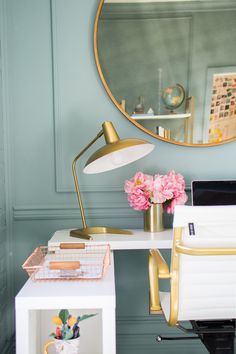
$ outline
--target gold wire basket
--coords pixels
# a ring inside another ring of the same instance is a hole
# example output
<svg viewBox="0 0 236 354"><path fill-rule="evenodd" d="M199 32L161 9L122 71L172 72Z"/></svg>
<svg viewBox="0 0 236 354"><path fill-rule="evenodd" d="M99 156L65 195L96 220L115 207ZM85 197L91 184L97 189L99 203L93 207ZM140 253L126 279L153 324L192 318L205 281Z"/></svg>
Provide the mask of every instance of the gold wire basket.
<svg viewBox="0 0 236 354"><path fill-rule="evenodd" d="M34 251L28 258L22 266L22 267L28 274L33 281L78 280L94 280L101 279L105 274L110 263L110 247L108 244L104 245L99 244L99 245L80 243L62 243L58 246L52 246L48 247L44 246L37 247Z"/></svg>

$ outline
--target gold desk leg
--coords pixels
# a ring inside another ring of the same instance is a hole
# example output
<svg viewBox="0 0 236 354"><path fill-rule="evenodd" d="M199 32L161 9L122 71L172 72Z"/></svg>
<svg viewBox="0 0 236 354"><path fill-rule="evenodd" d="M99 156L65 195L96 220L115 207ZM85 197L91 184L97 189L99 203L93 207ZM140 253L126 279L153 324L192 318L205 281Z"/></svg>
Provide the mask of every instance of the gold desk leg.
<svg viewBox="0 0 236 354"><path fill-rule="evenodd" d="M159 292L158 270L158 268L157 264L154 259L152 252L155 252L155 250L150 250L149 253L149 276L150 296L150 314L162 314L162 311L160 303Z"/></svg>

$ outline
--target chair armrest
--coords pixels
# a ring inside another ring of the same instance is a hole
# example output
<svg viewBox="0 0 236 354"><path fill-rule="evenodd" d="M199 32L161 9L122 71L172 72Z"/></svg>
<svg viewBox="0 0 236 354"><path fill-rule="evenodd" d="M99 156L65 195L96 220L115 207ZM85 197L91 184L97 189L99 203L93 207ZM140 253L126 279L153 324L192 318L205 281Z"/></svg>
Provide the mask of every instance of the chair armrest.
<svg viewBox="0 0 236 354"><path fill-rule="evenodd" d="M180 244L177 244L175 247L177 253L194 256L207 256L226 255L236 255L236 248L191 248L184 246Z"/></svg>
<svg viewBox="0 0 236 354"><path fill-rule="evenodd" d="M160 302L159 289L159 278L163 278L168 279L171 277L169 270L169 268L166 262L160 253L159 250L153 249L149 251L149 274L150 296L150 313L162 313Z"/></svg>

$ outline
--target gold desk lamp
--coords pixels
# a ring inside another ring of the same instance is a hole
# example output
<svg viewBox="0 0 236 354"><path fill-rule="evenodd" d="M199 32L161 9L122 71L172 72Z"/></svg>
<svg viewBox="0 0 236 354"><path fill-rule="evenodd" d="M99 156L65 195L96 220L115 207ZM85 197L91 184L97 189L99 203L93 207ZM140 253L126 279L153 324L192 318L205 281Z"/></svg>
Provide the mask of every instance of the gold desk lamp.
<svg viewBox="0 0 236 354"><path fill-rule="evenodd" d="M104 135L106 145L99 149L94 153L91 156L86 163L83 172L89 174L99 173L115 169L135 161L151 152L154 148L154 145L144 140L138 139L120 139L112 123L110 122L104 122L102 125L102 129L97 135L75 158L72 165L72 168L76 192L81 214L83 227L81 229L71 230L70 232L70 236L86 239L92 239L91 234L103 234L107 233L114 234L132 234L130 231L106 227L88 227L86 221L81 195L79 187L77 174L76 171L76 162L98 139Z"/></svg>

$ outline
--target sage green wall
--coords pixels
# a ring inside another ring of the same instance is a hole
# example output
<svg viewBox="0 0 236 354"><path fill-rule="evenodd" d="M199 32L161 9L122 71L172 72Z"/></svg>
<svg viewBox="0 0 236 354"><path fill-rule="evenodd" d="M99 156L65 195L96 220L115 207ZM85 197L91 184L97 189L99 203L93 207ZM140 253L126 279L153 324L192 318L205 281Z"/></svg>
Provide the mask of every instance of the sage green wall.
<svg viewBox="0 0 236 354"><path fill-rule="evenodd" d="M7 320L6 316L7 314L7 305L8 307L7 298L7 251L7 241L6 234L7 236L6 227L6 210L5 187L5 171L4 156L3 129L2 94L2 67L0 67L0 312L2 315L0 319L0 332L4 334L4 330ZM6 335L0 335L0 352L3 352L3 348L4 348L8 339Z"/></svg>
<svg viewBox="0 0 236 354"><path fill-rule="evenodd" d="M15 295L27 278L20 266L36 246L45 244L54 231L59 229L78 227L81 223L71 173L71 163L74 156L88 141L94 137L104 120L112 120L121 137L137 137L146 139L156 145L154 152L145 158L121 169L98 175L85 176L80 172L79 176L82 188L86 214L91 225L104 225L125 228L142 228L142 214L134 211L129 207L123 191L124 180L130 177L138 170L150 173L163 173L173 169L183 174L189 186L191 179L236 178L235 155L236 142L212 148L186 148L165 143L154 139L140 131L121 115L113 105L106 93L99 78L94 61L92 44L93 36L93 23L99 0L9 0L4 0L4 14L6 22L4 37L6 45L4 55L7 66L5 70L5 118L7 159L6 166L8 173L10 215L12 219L9 238L12 242L12 255L14 290ZM147 255L145 251L116 252L117 328L118 353L152 354L157 350L161 353L176 353L176 348L183 353L201 353L205 350L198 343L163 343L157 348L155 341L155 333L167 334L175 331L167 328L162 319L148 315ZM93 148L98 148L102 141Z"/></svg>
<svg viewBox="0 0 236 354"><path fill-rule="evenodd" d="M10 268L11 252L9 248L9 237L7 210L7 186L8 184L6 180L6 153L5 138L4 134L5 130L5 107L4 100L5 96L4 87L4 77L3 73L4 69L4 59L2 54L4 49L3 29L2 3L0 0L0 311L1 315L0 320L0 353L4 354L9 351L11 352L12 344L12 301L11 285Z"/></svg>

